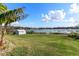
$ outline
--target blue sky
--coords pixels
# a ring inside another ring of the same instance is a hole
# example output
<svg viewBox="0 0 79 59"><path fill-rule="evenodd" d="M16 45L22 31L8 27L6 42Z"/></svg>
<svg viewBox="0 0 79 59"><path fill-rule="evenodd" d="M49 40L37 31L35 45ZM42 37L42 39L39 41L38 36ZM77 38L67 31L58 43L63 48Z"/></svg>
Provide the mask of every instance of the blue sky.
<svg viewBox="0 0 79 59"><path fill-rule="evenodd" d="M65 3L8 3L6 4L8 8L9 9L13 9L21 7L26 7L25 13L26 13L30 15L25 19L21 21L13 23L13 25L19 25L29 27L57 27L61 26L59 27L68 26L74 26L78 25L79 17L79 4Z"/></svg>

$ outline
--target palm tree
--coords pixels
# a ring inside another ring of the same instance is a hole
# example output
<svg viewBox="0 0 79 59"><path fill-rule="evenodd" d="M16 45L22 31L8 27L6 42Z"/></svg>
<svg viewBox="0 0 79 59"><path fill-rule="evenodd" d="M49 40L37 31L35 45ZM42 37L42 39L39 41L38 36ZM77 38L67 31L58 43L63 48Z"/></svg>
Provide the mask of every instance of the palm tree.
<svg viewBox="0 0 79 59"><path fill-rule="evenodd" d="M2 3L0 3L0 14L7 11L8 9L6 5Z"/></svg>
<svg viewBox="0 0 79 59"><path fill-rule="evenodd" d="M4 34L9 23L10 25L11 23L16 21L21 20L27 16L29 15L26 14L25 16L24 12L24 8L19 8L12 10L8 10L4 12L3 11L0 15L0 24L2 24L2 28L0 41L0 46L3 46L4 42L3 44L4 40Z"/></svg>
<svg viewBox="0 0 79 59"><path fill-rule="evenodd" d="M7 6L2 3L0 3L0 14L1 14L7 11ZM1 41L3 41L3 37L2 39L3 36L2 31L3 33L2 29L3 30L1 27L1 35L0 42L0 46L2 44Z"/></svg>

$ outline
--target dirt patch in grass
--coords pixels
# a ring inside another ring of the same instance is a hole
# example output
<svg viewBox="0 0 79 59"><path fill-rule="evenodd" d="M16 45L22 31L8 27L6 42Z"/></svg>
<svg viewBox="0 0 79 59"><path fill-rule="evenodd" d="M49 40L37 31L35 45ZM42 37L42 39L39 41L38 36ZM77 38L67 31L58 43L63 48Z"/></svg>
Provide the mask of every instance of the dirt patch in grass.
<svg viewBox="0 0 79 59"><path fill-rule="evenodd" d="M15 45L11 42L7 40L6 41L6 42L3 47L2 45L0 48L0 56L5 56L7 53L12 51L15 47Z"/></svg>

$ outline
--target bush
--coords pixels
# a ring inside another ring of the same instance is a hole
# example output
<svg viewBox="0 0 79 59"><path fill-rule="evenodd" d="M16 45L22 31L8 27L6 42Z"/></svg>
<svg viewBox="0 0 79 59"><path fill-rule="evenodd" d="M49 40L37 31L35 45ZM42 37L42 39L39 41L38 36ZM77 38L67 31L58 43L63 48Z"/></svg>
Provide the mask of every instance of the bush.
<svg viewBox="0 0 79 59"><path fill-rule="evenodd" d="M28 33L26 34L33 34L35 32L31 30L26 32Z"/></svg>
<svg viewBox="0 0 79 59"><path fill-rule="evenodd" d="M68 34L68 36L73 38L76 37L76 33L72 33Z"/></svg>
<svg viewBox="0 0 79 59"><path fill-rule="evenodd" d="M71 38L79 39L79 33L75 33L73 32L69 34L68 33L68 37L73 37Z"/></svg>

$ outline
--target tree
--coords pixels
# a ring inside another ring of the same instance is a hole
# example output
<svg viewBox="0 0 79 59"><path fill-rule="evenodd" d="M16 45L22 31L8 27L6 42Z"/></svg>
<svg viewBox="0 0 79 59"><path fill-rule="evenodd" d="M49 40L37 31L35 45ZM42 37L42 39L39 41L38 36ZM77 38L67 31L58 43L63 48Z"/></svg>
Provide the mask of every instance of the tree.
<svg viewBox="0 0 79 59"><path fill-rule="evenodd" d="M21 20L26 17L28 16L28 15L24 13L24 8L19 8L12 10L8 10L1 13L0 16L0 24L2 24L2 28L0 41L0 46L3 46L4 42L4 36L6 29L9 23L10 24L13 22Z"/></svg>
<svg viewBox="0 0 79 59"><path fill-rule="evenodd" d="M1 3L0 4L0 14L1 14L7 11L7 6ZM2 39L2 33L1 34L0 42L0 46L2 44L1 41L2 41L1 37ZM1 33L2 32L2 27L1 29Z"/></svg>
<svg viewBox="0 0 79 59"><path fill-rule="evenodd" d="M2 3L0 3L0 14L7 11L8 9L6 5Z"/></svg>

